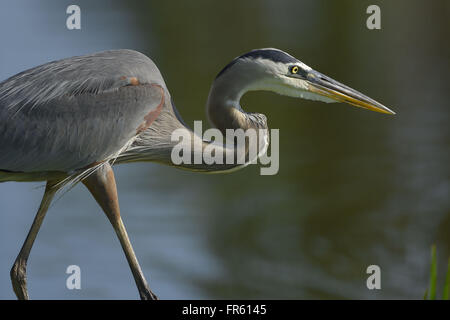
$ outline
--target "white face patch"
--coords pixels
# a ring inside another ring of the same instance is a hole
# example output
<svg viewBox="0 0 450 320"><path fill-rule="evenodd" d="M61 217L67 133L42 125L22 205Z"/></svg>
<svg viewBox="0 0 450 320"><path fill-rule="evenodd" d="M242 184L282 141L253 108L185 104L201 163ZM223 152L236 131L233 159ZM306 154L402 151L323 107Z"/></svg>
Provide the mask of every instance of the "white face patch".
<svg viewBox="0 0 450 320"><path fill-rule="evenodd" d="M310 85L307 80L296 77L291 77L291 70L292 66L297 66L301 69L302 73L308 73L314 69L292 57L294 61L290 62L276 62L270 59L260 58L246 57L240 59L228 69L228 71L216 79L218 88L226 88L227 95L223 98L228 101L227 105L239 105L239 101L244 94L249 91L270 91L282 95L298 98L320 101L328 103L337 101L310 91ZM270 51L276 49L266 49Z"/></svg>
<svg viewBox="0 0 450 320"><path fill-rule="evenodd" d="M261 60L256 63L260 64L259 68L265 68L265 76L254 82L250 82L248 86L244 88L243 92L252 91L270 91L281 95L328 103L338 102L337 101L321 95L309 91L310 86L307 80L287 76L289 69L292 65L297 65L308 72L312 70L312 68L300 62L290 65L283 63L279 63L268 60Z"/></svg>
<svg viewBox="0 0 450 320"><path fill-rule="evenodd" d="M245 88L244 92L251 91L269 91L274 92L281 95L310 100L323 102L327 103L331 103L338 102L332 99L309 91L309 83L305 80L283 76L279 78L273 79L267 79L255 82Z"/></svg>

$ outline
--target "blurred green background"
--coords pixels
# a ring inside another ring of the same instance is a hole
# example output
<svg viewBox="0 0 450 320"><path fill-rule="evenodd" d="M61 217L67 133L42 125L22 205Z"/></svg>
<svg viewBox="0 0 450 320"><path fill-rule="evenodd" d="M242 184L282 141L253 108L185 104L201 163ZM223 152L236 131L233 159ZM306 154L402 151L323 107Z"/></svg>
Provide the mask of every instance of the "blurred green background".
<svg viewBox="0 0 450 320"><path fill-rule="evenodd" d="M263 92L251 92L240 101L245 110L267 114L270 128L280 128L280 170L276 176L260 176L257 165L226 175L203 175L147 163L117 166L116 173L123 218L138 257L152 289L163 299L185 298L394 299L421 299L427 286L430 245L436 242L441 281L450 252L449 147L450 1L437 1L197 1L3 1L0 6L0 80L49 60L114 48L136 49L151 57L159 67L180 113L190 126L194 120L205 120L205 104L210 85L217 73L233 58L254 48L275 47L286 51L317 70L370 96L397 112L397 116L387 116L340 104L330 104L289 98ZM28 265L28 279L31 298L96 299L133 299L138 297L130 271L111 226L81 184L52 206L35 244ZM2 183L0 189L0 299L15 298L9 280L9 271L30 226L43 191L39 184ZM70 291L65 288L65 268L71 264L80 265L82 274L82 289ZM65 28L66 10L69 3L81 6L82 30L70 31ZM382 290L368 290L366 268L372 264L380 265L382 275ZM381 7L381 30L368 30L366 8L373 3Z"/></svg>

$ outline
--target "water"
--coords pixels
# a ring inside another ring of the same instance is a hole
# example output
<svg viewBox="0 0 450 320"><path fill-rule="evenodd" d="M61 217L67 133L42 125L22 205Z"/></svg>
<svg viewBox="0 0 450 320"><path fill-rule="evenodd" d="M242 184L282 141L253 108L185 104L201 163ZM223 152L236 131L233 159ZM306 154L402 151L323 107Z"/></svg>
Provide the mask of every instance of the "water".
<svg viewBox="0 0 450 320"><path fill-rule="evenodd" d="M165 3L81 1L82 31L65 30L65 8L71 3L58 1L41 4L9 0L0 7L0 79L49 60L113 48L132 48L146 53L158 64L180 112L188 124L204 118L204 105L211 81L222 67L237 55L257 47L276 47L286 50L318 70L379 100L397 112L395 118L338 104L331 105L283 97L268 93L248 93L241 103L245 110L266 113L271 128L280 128L280 172L274 176L260 176L256 165L230 175L201 175L152 164L121 165L115 168L123 218L144 272L153 290L162 298L303 298L421 299L427 284L430 244L437 243L441 285L446 258L450 255L449 147L448 108L450 92L446 78L450 71L449 58L450 5L445 1L400 1L382 4L382 31L368 31L365 26L367 1L289 1ZM53 204L40 231L28 263L29 296L36 299L134 299L138 297L130 271L111 226L87 191L80 185ZM2 183L0 189L0 299L14 299L8 272L30 226L43 192L40 183ZM380 265L382 273L382 291L369 291L366 287L366 267L372 264ZM65 269L72 264L80 265L82 274L82 290L67 290Z"/></svg>

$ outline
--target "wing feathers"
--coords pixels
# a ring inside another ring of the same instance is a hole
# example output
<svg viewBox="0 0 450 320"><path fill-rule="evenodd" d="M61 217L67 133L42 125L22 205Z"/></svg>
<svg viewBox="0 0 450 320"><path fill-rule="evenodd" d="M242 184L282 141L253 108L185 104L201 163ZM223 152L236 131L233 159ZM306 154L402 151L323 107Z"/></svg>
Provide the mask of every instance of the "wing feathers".
<svg viewBox="0 0 450 320"><path fill-rule="evenodd" d="M49 63L23 72L0 83L0 170L29 172L44 171L61 171L68 172L86 167L96 162L111 159L131 141L161 110L167 93L164 82L157 68L149 58L137 52L128 50L116 50L87 56L71 58Z"/></svg>
<svg viewBox="0 0 450 320"><path fill-rule="evenodd" d="M23 109L31 109L67 95L72 96L87 93L98 93L115 91L124 86L132 84L133 80L137 80L141 84L148 84L162 79L158 69L150 59L141 53L130 50L112 50L89 55L69 58L48 63L22 72L0 83L0 107L5 107L17 113Z"/></svg>

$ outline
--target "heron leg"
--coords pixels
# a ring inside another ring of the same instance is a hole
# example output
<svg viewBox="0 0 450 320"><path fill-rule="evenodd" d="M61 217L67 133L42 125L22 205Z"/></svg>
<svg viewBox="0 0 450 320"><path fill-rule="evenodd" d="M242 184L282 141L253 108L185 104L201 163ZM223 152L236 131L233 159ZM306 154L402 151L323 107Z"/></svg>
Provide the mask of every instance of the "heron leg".
<svg viewBox="0 0 450 320"><path fill-rule="evenodd" d="M121 218L117 192L115 180L113 171L110 165L106 163L91 175L84 179L83 182L103 210L110 221L118 237L127 259L137 286L141 300L156 300L157 296L151 291L143 274L127 234L125 227Z"/></svg>
<svg viewBox="0 0 450 320"><path fill-rule="evenodd" d="M47 181L46 188L41 203L25 241L11 269L10 274L11 279L14 292L19 300L28 300L26 272L27 261L34 242L50 204L54 196L59 188L55 185L60 181Z"/></svg>

